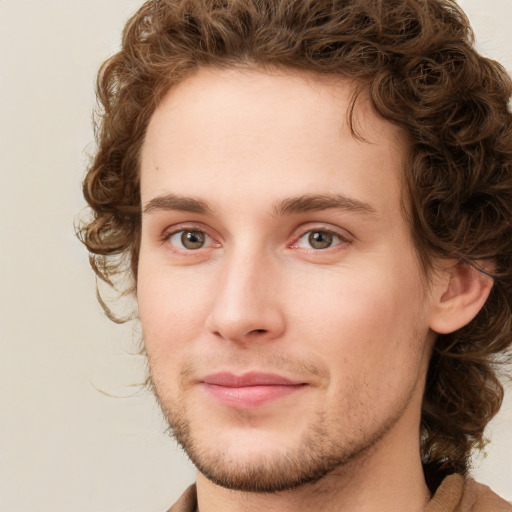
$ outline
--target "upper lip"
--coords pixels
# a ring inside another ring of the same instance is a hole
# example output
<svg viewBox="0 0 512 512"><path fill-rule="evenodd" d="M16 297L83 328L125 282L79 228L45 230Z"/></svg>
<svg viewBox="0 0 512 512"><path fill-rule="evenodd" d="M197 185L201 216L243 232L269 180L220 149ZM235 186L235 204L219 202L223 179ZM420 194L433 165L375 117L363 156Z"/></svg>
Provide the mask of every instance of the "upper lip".
<svg viewBox="0 0 512 512"><path fill-rule="evenodd" d="M250 372L238 375L228 372L221 372L209 375L208 375L201 380L206 384L228 387L239 387L262 386L289 386L305 384L304 382L289 379L285 377L275 374L259 372Z"/></svg>

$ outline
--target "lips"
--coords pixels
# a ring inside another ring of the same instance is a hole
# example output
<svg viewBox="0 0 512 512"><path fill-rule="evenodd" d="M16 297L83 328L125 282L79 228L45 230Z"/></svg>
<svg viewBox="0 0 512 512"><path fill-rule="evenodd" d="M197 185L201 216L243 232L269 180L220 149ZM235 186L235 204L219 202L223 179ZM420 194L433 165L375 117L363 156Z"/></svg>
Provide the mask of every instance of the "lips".
<svg viewBox="0 0 512 512"><path fill-rule="evenodd" d="M227 372L223 372L206 376L201 382L206 392L219 403L230 407L243 409L260 407L290 395L304 389L308 384L298 381L294 381L279 375L266 373L251 372L241 375L237 375Z"/></svg>
<svg viewBox="0 0 512 512"><path fill-rule="evenodd" d="M278 375L265 373L251 372L239 376L225 372L211 375L205 377L203 381L207 384L229 387L241 387L264 386L282 386L299 385L303 383L294 381Z"/></svg>

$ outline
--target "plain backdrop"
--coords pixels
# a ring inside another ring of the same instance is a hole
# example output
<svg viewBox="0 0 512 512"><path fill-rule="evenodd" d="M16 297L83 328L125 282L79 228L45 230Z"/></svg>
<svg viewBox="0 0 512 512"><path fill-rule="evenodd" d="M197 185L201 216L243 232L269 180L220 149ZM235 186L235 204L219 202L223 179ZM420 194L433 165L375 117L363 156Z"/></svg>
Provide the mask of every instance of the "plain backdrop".
<svg viewBox="0 0 512 512"><path fill-rule="evenodd" d="M0 512L92 512L165 511L194 478L193 469L165 432L165 425L151 396L140 392L134 385L144 377L144 358L136 355L138 335L133 325L118 326L108 322L94 297L94 280L84 248L74 239L73 219L84 205L79 189L93 144L91 114L94 104L94 77L99 64L117 49L121 30L128 17L141 5L141 0L0 0L0 471ZM461 2L476 28L479 48L512 70L512 0L465 0ZM511 501L512 497L512 402L510 390L502 411L490 426L487 458L476 459L474 475Z"/></svg>

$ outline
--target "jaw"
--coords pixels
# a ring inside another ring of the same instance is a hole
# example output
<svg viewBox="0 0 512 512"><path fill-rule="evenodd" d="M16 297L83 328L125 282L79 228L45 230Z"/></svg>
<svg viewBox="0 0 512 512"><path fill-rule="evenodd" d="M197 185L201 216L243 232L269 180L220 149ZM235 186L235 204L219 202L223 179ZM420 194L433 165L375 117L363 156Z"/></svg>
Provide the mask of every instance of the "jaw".
<svg viewBox="0 0 512 512"><path fill-rule="evenodd" d="M419 445L419 426L423 384L420 380L398 410L384 422L369 429L365 418L349 418L347 413L345 427L342 416L331 417L320 408L312 414L310 403L323 403L313 390L310 397L302 403L277 404L257 410L229 410L217 404L207 404L190 398L162 406L175 436L198 469L213 485L250 493L279 492L314 485L320 489L326 487L344 488L362 475L362 483L370 481L366 478L371 474L377 481L394 466L406 467L411 475L413 466L421 468ZM366 428L365 435L356 434L363 431L362 426ZM349 412L352 407L342 407Z"/></svg>

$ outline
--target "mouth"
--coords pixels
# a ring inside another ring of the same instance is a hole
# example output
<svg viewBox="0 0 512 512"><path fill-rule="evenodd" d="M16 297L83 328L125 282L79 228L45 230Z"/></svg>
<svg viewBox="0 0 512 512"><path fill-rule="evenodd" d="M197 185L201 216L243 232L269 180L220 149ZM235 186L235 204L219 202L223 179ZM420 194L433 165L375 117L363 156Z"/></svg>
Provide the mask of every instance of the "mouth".
<svg viewBox="0 0 512 512"><path fill-rule="evenodd" d="M227 372L223 372L206 376L200 383L209 396L224 405L232 408L245 409L257 408L288 396L304 389L308 384L304 382L296 381L274 374L254 372L237 375Z"/></svg>

